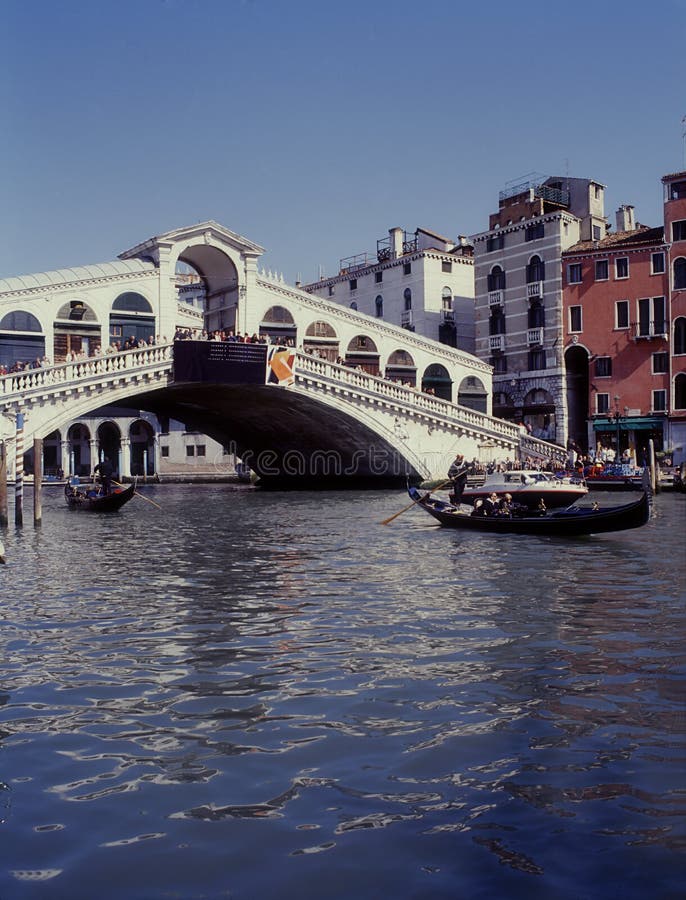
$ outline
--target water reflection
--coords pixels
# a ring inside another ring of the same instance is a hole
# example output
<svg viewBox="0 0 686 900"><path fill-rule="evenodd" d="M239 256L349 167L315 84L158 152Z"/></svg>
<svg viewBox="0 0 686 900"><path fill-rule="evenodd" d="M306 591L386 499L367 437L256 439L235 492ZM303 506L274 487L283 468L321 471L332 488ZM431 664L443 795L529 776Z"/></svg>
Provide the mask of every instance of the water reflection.
<svg viewBox="0 0 686 900"><path fill-rule="evenodd" d="M654 894L656 870L665 893L677 887L684 818L679 745L683 706L682 587L674 573L684 507L679 497L663 498L659 516L641 531L574 541L450 534L411 513L387 529L377 524L398 507L396 495L260 495L171 487L154 493L165 515L141 503L137 515L76 516L47 501L43 530L7 533L1 633L0 736L6 784L0 791L0 816L9 825L0 875L0 897L41 878L42 897L93 896L84 886L98 882L113 896L151 896L176 890L181 896L258 895L320 897L318 873L350 870L352 881L330 896L532 896L604 896L609 884L630 899ZM588 870L579 874L577 861L583 853Z"/></svg>

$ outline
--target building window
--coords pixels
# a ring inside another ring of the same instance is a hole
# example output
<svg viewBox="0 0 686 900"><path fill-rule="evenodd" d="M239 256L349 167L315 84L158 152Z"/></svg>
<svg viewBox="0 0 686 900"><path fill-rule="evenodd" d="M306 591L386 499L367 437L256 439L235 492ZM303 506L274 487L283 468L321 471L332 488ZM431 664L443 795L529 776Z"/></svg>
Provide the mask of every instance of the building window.
<svg viewBox="0 0 686 900"><path fill-rule="evenodd" d="M412 268L411 263L405 263L403 266L403 274L406 275L410 275L412 270Z"/></svg>
<svg viewBox="0 0 686 900"><path fill-rule="evenodd" d="M375 274L375 283L382 283L383 279L383 271L377 271Z"/></svg>
<svg viewBox="0 0 686 900"><path fill-rule="evenodd" d="M686 374L682 373L678 373L674 381L674 407L677 409L686 409Z"/></svg>
<svg viewBox="0 0 686 900"><path fill-rule="evenodd" d="M598 260L595 264L595 280L597 281L608 280L608 260Z"/></svg>
<svg viewBox="0 0 686 900"><path fill-rule="evenodd" d="M616 258L615 263L615 279L624 279L629 277L629 261L628 257L622 257L620 258Z"/></svg>
<svg viewBox="0 0 686 900"><path fill-rule="evenodd" d="M651 274L663 274L665 271L665 257L664 252L657 252L652 254L651 259Z"/></svg>
<svg viewBox="0 0 686 900"><path fill-rule="evenodd" d="M487 238L486 247L486 252L493 252L504 248L504 235L505 234L501 233Z"/></svg>
<svg viewBox="0 0 686 900"><path fill-rule="evenodd" d="M663 351L661 352L652 353L652 374L665 374L668 370L668 353Z"/></svg>
<svg viewBox="0 0 686 900"><path fill-rule="evenodd" d="M449 261L442 261L441 266L442 272L447 273L451 273L452 271L452 263Z"/></svg>
<svg viewBox="0 0 686 900"><path fill-rule="evenodd" d="M681 355L686 354L686 318L682 316L676 319L674 323L674 327L673 346L675 355Z"/></svg>
<svg viewBox="0 0 686 900"><path fill-rule="evenodd" d="M507 358L504 354L499 356L495 356L490 358L490 364L493 368L495 374L507 374Z"/></svg>
<svg viewBox="0 0 686 900"><path fill-rule="evenodd" d="M350 308L353 310L357 311L358 307L357 303L356 301L352 301L350 304Z"/></svg>
<svg viewBox="0 0 686 900"><path fill-rule="evenodd" d="M504 270L499 266L494 266L492 270L487 277L487 289L489 293L498 290L504 290L506 286L506 278Z"/></svg>
<svg viewBox="0 0 686 900"><path fill-rule="evenodd" d="M582 265L578 263L568 265L568 284L577 284L582 283Z"/></svg>
<svg viewBox="0 0 686 900"><path fill-rule="evenodd" d="M620 300L615 302L615 320L616 322L615 327L619 329L629 328L629 300Z"/></svg>
<svg viewBox="0 0 686 900"><path fill-rule="evenodd" d="M543 327L545 326L545 307L537 300L532 302L529 308L527 316L527 326L529 329Z"/></svg>
<svg viewBox="0 0 686 900"><path fill-rule="evenodd" d="M538 255L534 255L526 267L526 278L527 284L545 281L545 263Z"/></svg>
<svg viewBox="0 0 686 900"><path fill-rule="evenodd" d="M672 241L681 241L686 240L686 220L678 220L672 222Z"/></svg>
<svg viewBox="0 0 686 900"><path fill-rule="evenodd" d="M529 242L544 237L544 226L543 222L537 222L526 227L525 232L525 241Z"/></svg>
<svg viewBox="0 0 686 900"><path fill-rule="evenodd" d="M609 393L597 393L596 396L596 414L607 414L609 411Z"/></svg>
<svg viewBox="0 0 686 900"><path fill-rule="evenodd" d="M652 411L657 412L662 412L666 411L666 390L664 389L652 390Z"/></svg>
<svg viewBox="0 0 686 900"><path fill-rule="evenodd" d="M333 285L329 285L328 288L328 295L330 296L334 296L335 292L335 286Z"/></svg>
<svg viewBox="0 0 686 900"><path fill-rule="evenodd" d="M404 308L406 312L412 309L412 293L410 289L406 288L403 293L404 303Z"/></svg>
<svg viewBox="0 0 686 900"><path fill-rule="evenodd" d="M675 260L673 268L674 274L674 290L686 289L686 258L681 257Z"/></svg>
<svg viewBox="0 0 686 900"><path fill-rule="evenodd" d="M582 332L582 307L577 305L569 307L569 332Z"/></svg>
<svg viewBox="0 0 686 900"><path fill-rule="evenodd" d="M189 457L193 457L195 454L195 449L194 445L190 445L186 446L186 456Z"/></svg>
<svg viewBox="0 0 686 900"><path fill-rule="evenodd" d="M162 446L161 449L161 455L164 459L169 457L169 446Z"/></svg>
<svg viewBox="0 0 686 900"><path fill-rule="evenodd" d="M383 318L383 299L381 295L378 295L375 299L375 306L376 318Z"/></svg>
<svg viewBox="0 0 686 900"><path fill-rule="evenodd" d="M504 313L501 307L494 307L489 318L489 335L497 335L506 333L506 321Z"/></svg>
<svg viewBox="0 0 686 900"><path fill-rule="evenodd" d="M541 370L546 369L546 359L545 350L541 349L537 349L528 351L528 367L530 371Z"/></svg>
<svg viewBox="0 0 686 900"><path fill-rule="evenodd" d="M666 331L665 316L665 302L664 297L656 297L654 298L642 298L638 300L638 335L642 337L647 337L664 334Z"/></svg>
<svg viewBox="0 0 686 900"><path fill-rule="evenodd" d="M592 239L595 241L601 241L601 227L598 225L592 225Z"/></svg>
<svg viewBox="0 0 686 900"><path fill-rule="evenodd" d="M349 280L349 286L351 291L357 290L357 286L358 286L356 277L354 278Z"/></svg>
<svg viewBox="0 0 686 900"><path fill-rule="evenodd" d="M612 360L610 356L596 357L595 364L595 373L596 377L610 377L612 374Z"/></svg>
<svg viewBox="0 0 686 900"><path fill-rule="evenodd" d="M206 454L206 446L204 445L197 445L196 448L196 455L199 457L204 457Z"/></svg>

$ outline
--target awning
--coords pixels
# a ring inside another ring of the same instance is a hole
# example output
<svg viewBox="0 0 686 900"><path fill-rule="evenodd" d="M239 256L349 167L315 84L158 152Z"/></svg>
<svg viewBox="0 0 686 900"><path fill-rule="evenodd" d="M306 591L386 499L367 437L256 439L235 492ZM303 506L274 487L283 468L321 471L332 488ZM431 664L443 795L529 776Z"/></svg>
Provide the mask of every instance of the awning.
<svg viewBox="0 0 686 900"><path fill-rule="evenodd" d="M665 419L661 417L622 417L618 423L613 419L605 418L593 419L593 429L596 431L616 431L618 426L620 431L649 430L662 430Z"/></svg>

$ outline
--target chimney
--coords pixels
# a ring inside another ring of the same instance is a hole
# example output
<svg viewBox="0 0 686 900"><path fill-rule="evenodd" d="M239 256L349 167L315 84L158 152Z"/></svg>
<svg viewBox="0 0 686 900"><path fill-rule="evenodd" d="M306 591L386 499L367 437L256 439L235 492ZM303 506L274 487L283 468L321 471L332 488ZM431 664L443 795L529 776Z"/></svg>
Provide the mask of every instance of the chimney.
<svg viewBox="0 0 686 900"><path fill-rule="evenodd" d="M392 258L400 258L403 254L404 233L402 228L396 227L389 230Z"/></svg>
<svg viewBox="0 0 686 900"><path fill-rule="evenodd" d="M618 232L629 231L635 231L634 207L630 205L622 205L616 212L616 226Z"/></svg>

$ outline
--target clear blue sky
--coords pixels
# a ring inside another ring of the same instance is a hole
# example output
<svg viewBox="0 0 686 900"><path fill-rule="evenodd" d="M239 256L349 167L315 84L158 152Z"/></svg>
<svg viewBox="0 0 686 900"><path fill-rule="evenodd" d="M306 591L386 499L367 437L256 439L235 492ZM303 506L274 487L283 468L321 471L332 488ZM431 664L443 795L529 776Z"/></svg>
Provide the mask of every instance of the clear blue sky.
<svg viewBox="0 0 686 900"><path fill-rule="evenodd" d="M393 226L430 228L451 237L485 230L505 183L532 171L595 178L608 186L606 212L612 221L618 204L633 203L638 222L661 224L661 176L685 168L682 116L686 115L686 0L663 0L658 4L610 0L493 0L487 3L356 0L1 0L0 55L0 277L104 261L150 236L210 218L266 247L262 265L282 272L288 282L336 272L339 258L368 250Z"/></svg>

